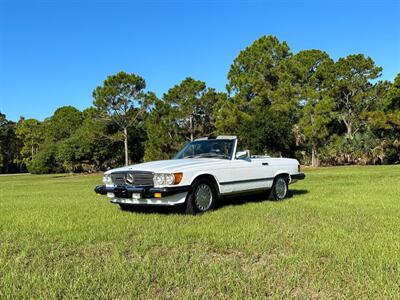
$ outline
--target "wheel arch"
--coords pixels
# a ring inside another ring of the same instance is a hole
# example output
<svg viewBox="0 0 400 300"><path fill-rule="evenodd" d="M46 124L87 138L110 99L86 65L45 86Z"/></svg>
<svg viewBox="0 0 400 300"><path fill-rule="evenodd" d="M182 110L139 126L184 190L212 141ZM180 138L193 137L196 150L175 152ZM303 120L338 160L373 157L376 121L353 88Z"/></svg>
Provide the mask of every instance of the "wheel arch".
<svg viewBox="0 0 400 300"><path fill-rule="evenodd" d="M207 173L203 173L201 174L197 174L197 175L193 177L192 181L190 182L191 186L196 180L205 179L209 180L213 184L218 195L218 196L220 195L220 191L219 184L217 180L212 174Z"/></svg>
<svg viewBox="0 0 400 300"><path fill-rule="evenodd" d="M285 177L287 181L288 185L291 181L291 178L289 172L284 170L280 171L279 171L274 174L274 182L276 178L281 177Z"/></svg>

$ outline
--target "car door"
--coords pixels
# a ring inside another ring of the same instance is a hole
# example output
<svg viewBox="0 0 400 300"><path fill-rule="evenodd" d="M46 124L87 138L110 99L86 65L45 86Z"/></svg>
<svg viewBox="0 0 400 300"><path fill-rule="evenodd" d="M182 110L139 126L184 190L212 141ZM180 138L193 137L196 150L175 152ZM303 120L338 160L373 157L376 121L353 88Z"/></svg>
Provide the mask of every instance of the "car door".
<svg viewBox="0 0 400 300"><path fill-rule="evenodd" d="M244 158L240 159L235 159L230 161L229 177L226 181L219 183L225 186L225 190L229 190L231 192L238 192L245 191L258 190L265 189L271 187L273 180L273 175L271 169L269 166L268 158Z"/></svg>

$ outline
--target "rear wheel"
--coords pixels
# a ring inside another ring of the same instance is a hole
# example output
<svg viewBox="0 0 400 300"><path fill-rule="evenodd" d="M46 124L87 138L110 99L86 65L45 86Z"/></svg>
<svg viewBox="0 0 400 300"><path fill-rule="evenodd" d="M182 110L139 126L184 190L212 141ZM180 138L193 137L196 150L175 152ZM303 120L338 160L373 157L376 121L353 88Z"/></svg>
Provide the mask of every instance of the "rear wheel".
<svg viewBox="0 0 400 300"><path fill-rule="evenodd" d="M213 209L215 206L217 195L213 184L207 179L199 179L192 184L192 188L188 195L186 199L186 213L191 214L202 213Z"/></svg>
<svg viewBox="0 0 400 300"><path fill-rule="evenodd" d="M279 201L284 199L287 195L288 191L288 182L287 178L283 176L280 176L275 178L271 192L270 197L275 200Z"/></svg>

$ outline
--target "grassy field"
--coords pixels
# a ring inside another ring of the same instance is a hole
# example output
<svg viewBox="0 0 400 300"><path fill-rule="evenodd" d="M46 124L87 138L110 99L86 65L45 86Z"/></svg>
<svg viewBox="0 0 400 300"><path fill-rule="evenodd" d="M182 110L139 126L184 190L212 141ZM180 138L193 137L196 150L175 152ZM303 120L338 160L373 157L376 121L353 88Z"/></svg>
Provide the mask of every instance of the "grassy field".
<svg viewBox="0 0 400 300"><path fill-rule="evenodd" d="M93 192L94 185L100 183L100 176L77 176L61 175L39 176L24 175L16 176L0 176L0 299L57 298L147 298L291 298L334 299L365 298L381 299L400 298L400 166L378 166L374 167L352 167L324 168L306 171L307 179L291 186L293 196L282 202L265 201L261 196L250 196L226 201L215 211L199 216L187 216L170 209L149 209L126 213Z"/></svg>

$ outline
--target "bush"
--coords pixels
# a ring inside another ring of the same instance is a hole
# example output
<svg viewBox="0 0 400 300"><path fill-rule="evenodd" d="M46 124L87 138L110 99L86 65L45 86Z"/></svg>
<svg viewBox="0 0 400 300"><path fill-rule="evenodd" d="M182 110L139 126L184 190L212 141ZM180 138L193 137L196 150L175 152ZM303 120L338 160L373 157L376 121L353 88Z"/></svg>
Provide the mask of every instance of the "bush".
<svg viewBox="0 0 400 300"><path fill-rule="evenodd" d="M28 171L33 174L61 173L63 170L62 166L57 162L56 157L56 153L57 149L55 144L47 144L42 146L37 154L33 156L32 162L29 167Z"/></svg>
<svg viewBox="0 0 400 300"><path fill-rule="evenodd" d="M383 146L383 142L370 131L368 130L362 133L356 133L353 137L333 135L328 142L321 150L320 156L321 160L324 164L331 165L354 164L359 164L363 165L370 164L381 164L385 156Z"/></svg>
<svg viewBox="0 0 400 300"><path fill-rule="evenodd" d="M384 152L384 157L385 155L384 162L386 164L398 164L400 161L400 153L399 149L391 148L386 148Z"/></svg>

